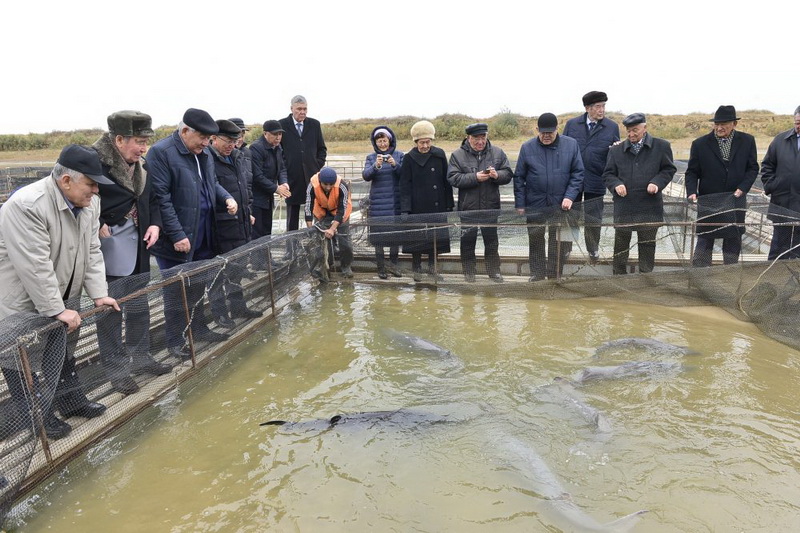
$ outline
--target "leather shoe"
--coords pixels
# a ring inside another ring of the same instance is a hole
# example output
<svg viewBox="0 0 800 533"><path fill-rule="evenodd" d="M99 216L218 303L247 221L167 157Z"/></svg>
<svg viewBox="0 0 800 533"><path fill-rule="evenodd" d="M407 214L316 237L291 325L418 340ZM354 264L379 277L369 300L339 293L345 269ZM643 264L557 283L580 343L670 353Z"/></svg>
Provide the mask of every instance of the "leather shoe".
<svg viewBox="0 0 800 533"><path fill-rule="evenodd" d="M231 329L235 326L235 322L230 318L226 316L218 316L220 317L215 317L214 321L223 328L227 329Z"/></svg>
<svg viewBox="0 0 800 533"><path fill-rule="evenodd" d="M71 425L61 420L51 413L44 421L44 427L46 435L49 439L54 440L61 439L70 433L72 429Z"/></svg>
<svg viewBox="0 0 800 533"><path fill-rule="evenodd" d="M388 279L388 275L385 269L380 269L378 272L378 276L379 278L384 280Z"/></svg>
<svg viewBox="0 0 800 533"><path fill-rule="evenodd" d="M345 278L353 278L353 271L348 267L342 269L342 276Z"/></svg>
<svg viewBox="0 0 800 533"><path fill-rule="evenodd" d="M180 346L172 346L168 347L168 351L169 355L177 358L182 361L186 361L191 359L191 353L189 349L184 345Z"/></svg>
<svg viewBox="0 0 800 533"><path fill-rule="evenodd" d="M111 380L111 385L113 390L120 393L124 395L132 394L138 392L139 387L135 381L129 376L126 376L119 379L115 379Z"/></svg>
<svg viewBox="0 0 800 533"><path fill-rule="evenodd" d="M222 342L227 341L230 337L230 335L223 333L219 333L206 328L205 330L197 331L194 335L197 340L209 342Z"/></svg>
<svg viewBox="0 0 800 533"><path fill-rule="evenodd" d="M86 401L86 403L76 408L68 410L62 410L61 413L66 419L74 416L78 416L86 418L93 418L101 416L106 410L106 406L99 403Z"/></svg>
<svg viewBox="0 0 800 533"><path fill-rule="evenodd" d="M254 319L262 317L262 313L245 307L245 308L233 311L231 311L231 315L236 318L248 319Z"/></svg>
<svg viewBox="0 0 800 533"><path fill-rule="evenodd" d="M150 360L134 366L133 373L138 374L147 373L155 375L163 375L171 372L172 368L169 364L158 362L151 358Z"/></svg>
<svg viewBox="0 0 800 533"><path fill-rule="evenodd" d="M502 283L505 281L504 280L501 274L497 273L489 276L492 281L496 283Z"/></svg>

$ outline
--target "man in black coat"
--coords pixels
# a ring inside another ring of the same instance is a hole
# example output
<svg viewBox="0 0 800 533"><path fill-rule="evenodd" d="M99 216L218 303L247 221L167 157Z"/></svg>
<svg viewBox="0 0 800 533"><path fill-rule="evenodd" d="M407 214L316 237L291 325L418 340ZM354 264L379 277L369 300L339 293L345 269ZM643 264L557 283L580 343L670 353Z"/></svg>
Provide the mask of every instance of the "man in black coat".
<svg viewBox="0 0 800 533"><path fill-rule="evenodd" d="M274 198L275 193L284 198L291 196L281 141L285 132L277 120L266 120L263 125L263 136L253 143L250 148L252 167L252 187L253 215L255 219L253 230L253 238L258 238L272 233Z"/></svg>
<svg viewBox="0 0 800 533"><path fill-rule="evenodd" d="M800 209L800 105L794 110L794 127L777 135L770 144L761 166L762 174L761 178L764 185L764 193L770 197L768 217L775 224L768 258L772 260L777 259L793 259L800 258L800 229L790 223L796 223Z"/></svg>
<svg viewBox="0 0 800 533"><path fill-rule="evenodd" d="M613 195L615 232L613 267L613 274L626 274L632 232L637 231L638 260L639 270L643 273L652 272L654 265L657 233L664 214L662 191L673 178L677 169L674 164L671 147L668 141L653 137L647 132L646 116L641 113L633 113L622 120L628 136L626 140L610 149L603 177L606 186Z"/></svg>
<svg viewBox="0 0 800 533"><path fill-rule="evenodd" d="M242 152L234 148L239 138L240 130L236 124L228 120L216 120L220 132L213 136L210 151L213 158L218 183L230 194L240 207L233 215L224 208L217 205L215 221L220 253L226 253L244 245L251 240L252 217L251 213L250 184L247 179L250 163ZM233 319L238 318L252 319L260 317L261 313L248 309L246 305L241 285L246 258L238 258L227 264L210 290L210 301L215 323L228 328L235 326Z"/></svg>
<svg viewBox="0 0 800 533"><path fill-rule="evenodd" d="M150 264L149 248L159 239L161 219L157 201L150 196L151 185L143 168L141 159L153 134L150 116L141 112L125 110L113 113L107 117L109 132L101 136L92 146L100 158L104 175L114 183L98 183L101 204L100 223L100 239L110 296L119 299L146 286L149 280ZM146 372L158 375L167 373L172 369L169 365L155 361L150 354L150 313L147 294L123 303L123 313L106 313L97 320L99 351L104 368L114 390L123 394L138 392L139 387L130 374ZM125 322L125 343L122 334L123 315Z"/></svg>
<svg viewBox="0 0 800 533"><path fill-rule="evenodd" d="M307 117L307 101L303 96L297 95L291 99L291 114L279 121L284 132L281 143L285 155L290 195L287 199L287 231L297 230L299 226L299 219L305 199L305 194L311 177L319 171L325 164L327 153L327 148L324 141L319 121L312 118Z"/></svg>
<svg viewBox="0 0 800 533"><path fill-rule="evenodd" d="M698 201L697 232L697 241L692 264L696 267L711 266L714 241L718 238L722 239L723 260L725 264L736 264L741 251L741 237L744 232L746 197L758 174L757 154L755 140L752 135L734 130L738 123L735 107L722 105L718 108L713 119L714 127L713 131L693 141L685 178L686 190L689 201Z"/></svg>

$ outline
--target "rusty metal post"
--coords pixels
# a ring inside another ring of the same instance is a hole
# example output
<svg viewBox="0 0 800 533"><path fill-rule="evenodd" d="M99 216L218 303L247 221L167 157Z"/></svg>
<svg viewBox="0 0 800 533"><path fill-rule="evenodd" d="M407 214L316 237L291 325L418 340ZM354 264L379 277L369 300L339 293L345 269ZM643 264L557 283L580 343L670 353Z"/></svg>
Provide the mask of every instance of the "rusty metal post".
<svg viewBox="0 0 800 533"><path fill-rule="evenodd" d="M561 280L561 268L562 270L561 259L561 222L560 220L557 227L556 236L557 243L556 244L556 280L559 281ZM545 254L547 249L547 245L546 244ZM545 230L545 234L547 234L547 230Z"/></svg>
<svg viewBox="0 0 800 533"><path fill-rule="evenodd" d="M434 223L433 243L434 273L433 271L434 279L434 284L438 286L438 249L437 238L438 228Z"/></svg>
<svg viewBox="0 0 800 533"><path fill-rule="evenodd" d="M185 282L185 276L183 272L181 272L178 277L180 280L182 293L182 297L187 327L187 337L192 363L192 367L196 367L196 357L191 325L191 314L189 308L188 299Z"/></svg>
<svg viewBox="0 0 800 533"><path fill-rule="evenodd" d="M44 425L41 407L39 404L34 386L32 373L26 349L23 345L18 342L18 348L25 378L28 388L31 394L31 410L33 414L37 432L48 464L53 464L53 460L45 430Z"/></svg>
<svg viewBox="0 0 800 533"><path fill-rule="evenodd" d="M267 267L269 279L269 293L271 302L272 314L274 317L276 313L275 302L274 279L274 274L272 264L272 258L271 245L267 245Z"/></svg>

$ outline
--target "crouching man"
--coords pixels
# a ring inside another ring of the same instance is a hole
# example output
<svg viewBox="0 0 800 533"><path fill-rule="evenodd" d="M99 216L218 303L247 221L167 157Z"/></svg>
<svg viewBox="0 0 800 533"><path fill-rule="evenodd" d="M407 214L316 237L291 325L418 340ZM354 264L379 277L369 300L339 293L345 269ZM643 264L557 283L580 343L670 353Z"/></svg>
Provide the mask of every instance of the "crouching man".
<svg viewBox="0 0 800 533"><path fill-rule="evenodd" d="M334 241L338 246L340 254L342 273L345 278L353 278L351 267L353 256L352 244L349 233L349 218L352 210L352 206L348 188L332 167L324 167L311 178L306 192L305 217L307 227L315 226L319 229L323 238L321 254L315 258L312 268L312 274L319 279L328 281L327 266L327 253Z"/></svg>

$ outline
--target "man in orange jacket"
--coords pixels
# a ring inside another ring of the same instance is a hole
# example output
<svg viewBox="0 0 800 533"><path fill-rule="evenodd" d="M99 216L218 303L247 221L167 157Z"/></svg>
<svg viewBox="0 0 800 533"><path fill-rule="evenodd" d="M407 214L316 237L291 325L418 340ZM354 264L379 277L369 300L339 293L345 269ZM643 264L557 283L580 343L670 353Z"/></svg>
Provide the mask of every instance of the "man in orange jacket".
<svg viewBox="0 0 800 533"><path fill-rule="evenodd" d="M353 256L352 244L349 233L349 219L352 209L351 199L347 185L337 175L336 171L330 167L324 167L311 178L306 192L305 217L307 227L315 226L320 230L324 238L323 247L323 253L334 240L339 247L342 273L345 278L353 278L351 267ZM315 260L311 273L322 280L327 282L327 269L319 268L326 266L321 264L327 254Z"/></svg>

